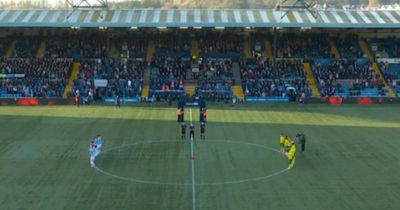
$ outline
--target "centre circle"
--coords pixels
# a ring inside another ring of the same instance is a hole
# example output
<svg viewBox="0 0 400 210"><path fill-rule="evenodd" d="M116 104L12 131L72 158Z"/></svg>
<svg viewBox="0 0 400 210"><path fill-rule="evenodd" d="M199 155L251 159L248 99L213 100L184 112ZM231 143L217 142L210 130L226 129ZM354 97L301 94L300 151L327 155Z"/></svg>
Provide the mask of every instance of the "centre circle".
<svg viewBox="0 0 400 210"><path fill-rule="evenodd" d="M287 160L286 156L277 150L260 144L251 143L246 141L213 140L197 141L193 142L194 152L193 157L190 152L190 141L147 141L113 147L102 151L96 159L96 164L95 169L105 175L118 179L137 183L161 185L188 186L192 185L192 177L191 164L194 164L195 172L195 185L215 185L234 184L262 180L277 176L287 171Z"/></svg>

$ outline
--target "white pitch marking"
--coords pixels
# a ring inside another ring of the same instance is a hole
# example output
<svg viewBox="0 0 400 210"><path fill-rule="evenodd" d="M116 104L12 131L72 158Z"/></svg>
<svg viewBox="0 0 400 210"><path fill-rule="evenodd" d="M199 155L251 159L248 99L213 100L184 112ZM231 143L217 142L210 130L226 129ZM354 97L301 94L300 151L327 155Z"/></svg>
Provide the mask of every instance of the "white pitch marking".
<svg viewBox="0 0 400 210"><path fill-rule="evenodd" d="M195 137L191 136L190 140L191 150L191 160L192 178L192 210L195 210L196 208L196 194L195 187L196 183L195 178L195 172L194 157L193 138ZM190 107L190 125L193 126L192 117L192 110Z"/></svg>
<svg viewBox="0 0 400 210"><path fill-rule="evenodd" d="M235 184L264 180L277 176L289 170L287 167L283 169L275 172L264 176L248 178L237 180L221 182L204 182L196 184L196 186L211 186ZM128 177L119 176L103 170L95 165L95 169L101 173L108 176L118 179L133 182L145 184L159 185L178 186L191 186L192 183L183 183L165 182L146 180L144 180ZM207 140L207 142L216 143L240 144L244 145L253 146L261 148L275 152L284 156L287 156L281 153L280 151L274 148L268 147L267 146L253 143L250 143L248 139L239 141L223 140ZM122 145L110 148L102 152L101 154L105 154L112 151L135 146L142 144L168 143L175 143L178 141L164 140L146 140L148 141L134 143L132 144Z"/></svg>

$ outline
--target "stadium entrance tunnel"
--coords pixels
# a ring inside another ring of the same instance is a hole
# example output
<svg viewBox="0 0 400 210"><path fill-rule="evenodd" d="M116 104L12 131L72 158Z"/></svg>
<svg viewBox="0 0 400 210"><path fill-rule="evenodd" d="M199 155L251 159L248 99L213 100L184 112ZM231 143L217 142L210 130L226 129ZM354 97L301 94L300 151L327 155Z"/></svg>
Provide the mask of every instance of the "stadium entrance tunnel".
<svg viewBox="0 0 400 210"><path fill-rule="evenodd" d="M101 173L110 177L126 181L146 184L184 186L192 186L192 181L191 160L194 159L195 173L195 184L199 186L204 185L216 185L235 184L268 179L279 175L287 171L287 157L277 150L263 145L251 143L244 141L214 140L196 140L194 143L194 158L191 157L190 150L190 141L148 141L118 146L104 150L96 159L96 164L95 169Z"/></svg>

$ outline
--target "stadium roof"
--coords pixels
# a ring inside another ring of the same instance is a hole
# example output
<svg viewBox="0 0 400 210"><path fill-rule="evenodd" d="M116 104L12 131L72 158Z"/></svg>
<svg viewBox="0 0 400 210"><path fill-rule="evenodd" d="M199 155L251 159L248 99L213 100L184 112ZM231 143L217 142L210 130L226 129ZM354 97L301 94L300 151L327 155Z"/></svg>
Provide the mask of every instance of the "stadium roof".
<svg viewBox="0 0 400 210"><path fill-rule="evenodd" d="M372 11L350 10L334 10L328 11L324 10L316 11L318 17L314 18L310 12L306 11L291 11L285 16L281 18L284 13L279 11L260 9L224 9L220 10L206 9L172 9L168 10L158 9L134 9L130 10L76 10L71 14L72 10L0 10L0 27L308 27L331 28L400 28L400 11ZM70 14L69 19L65 18Z"/></svg>

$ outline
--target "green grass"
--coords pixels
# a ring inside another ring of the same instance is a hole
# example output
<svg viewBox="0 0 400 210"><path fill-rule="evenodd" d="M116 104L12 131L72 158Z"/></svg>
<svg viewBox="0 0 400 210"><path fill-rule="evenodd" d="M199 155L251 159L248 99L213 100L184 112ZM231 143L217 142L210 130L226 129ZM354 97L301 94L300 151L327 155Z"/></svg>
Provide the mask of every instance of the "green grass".
<svg viewBox="0 0 400 210"><path fill-rule="evenodd" d="M196 192L196 205L198 210L289 209L309 210L332 209L399 209L400 203L400 154L400 110L398 105L376 105L366 106L346 105L340 106L312 105L300 106L292 104L285 105L246 104L242 105L210 105L205 143L198 141L194 144L195 162ZM0 209L153 209L186 210L192 209L192 198L190 148L189 142L181 141L174 108L138 106L127 107L117 110L110 106L76 107L63 106L45 107L10 107L0 107ZM287 160L280 154L258 146L216 141L225 140L256 144L272 148L278 148L278 135L282 132L293 137L298 132L305 133L308 141L307 150L304 154L298 153L294 169L267 179L236 184L206 185L210 183L229 182L268 175L287 167ZM105 175L90 167L87 155L88 139L100 133L105 139L104 150L123 145L128 146L101 154L96 161L99 168L115 175L132 180L128 181ZM166 185L136 183L131 179L172 184ZM193 110L195 123L198 131L198 110ZM189 119L187 108L185 120ZM159 140L167 142L150 143Z"/></svg>

